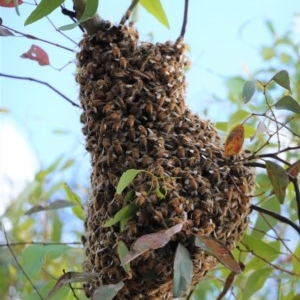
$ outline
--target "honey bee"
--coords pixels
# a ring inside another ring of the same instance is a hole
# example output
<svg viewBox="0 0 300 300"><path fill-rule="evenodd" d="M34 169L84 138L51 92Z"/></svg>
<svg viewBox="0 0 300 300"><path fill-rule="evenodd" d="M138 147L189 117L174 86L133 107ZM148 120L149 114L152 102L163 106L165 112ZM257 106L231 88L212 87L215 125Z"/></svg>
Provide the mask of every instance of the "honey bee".
<svg viewBox="0 0 300 300"><path fill-rule="evenodd" d="M127 67L127 63L128 63L125 57L120 57L119 62L119 64L122 69L126 69Z"/></svg>
<svg viewBox="0 0 300 300"><path fill-rule="evenodd" d="M120 155L124 152L123 151L120 141L118 139L114 139L113 142L113 146L115 151L117 155Z"/></svg>
<svg viewBox="0 0 300 300"><path fill-rule="evenodd" d="M103 110L102 110L105 115L108 115L113 111L114 107L114 103L112 102L108 102L110 103L105 104L103 108Z"/></svg>
<svg viewBox="0 0 300 300"><path fill-rule="evenodd" d="M201 159L202 164L201 165L204 170L208 171L210 168L212 164L212 161L208 158L207 158L202 155L202 159L203 157L204 159L203 163Z"/></svg>
<svg viewBox="0 0 300 300"><path fill-rule="evenodd" d="M120 121L121 119L121 111L119 110L115 111L113 111L109 116L110 120L116 121Z"/></svg>
<svg viewBox="0 0 300 300"><path fill-rule="evenodd" d="M108 150L110 148L111 144L110 139L105 137L104 139L103 137L102 144L103 148L104 146L104 149Z"/></svg>
<svg viewBox="0 0 300 300"><path fill-rule="evenodd" d="M136 205L140 206L142 205L146 202L147 198L147 192L145 191L141 191L143 192L136 192L136 195L137 197L135 201Z"/></svg>
<svg viewBox="0 0 300 300"><path fill-rule="evenodd" d="M189 190L192 195L197 195L198 193L197 188L198 190L198 184L196 180L191 176L189 176L185 181L185 185L187 186Z"/></svg>
<svg viewBox="0 0 300 300"><path fill-rule="evenodd" d="M146 99L145 109L146 113L150 116L152 116L153 112L153 106L152 101L148 99L147 101Z"/></svg>
<svg viewBox="0 0 300 300"><path fill-rule="evenodd" d="M120 120L116 120L113 122L112 129L114 132L118 132L122 125L122 121Z"/></svg>
<svg viewBox="0 0 300 300"><path fill-rule="evenodd" d="M146 135L142 134L141 134L139 138L139 143L141 148L147 151L147 139Z"/></svg>
<svg viewBox="0 0 300 300"><path fill-rule="evenodd" d="M120 58L121 56L121 52L119 48L118 49L117 45L114 44L112 47L112 51L114 58Z"/></svg>
<svg viewBox="0 0 300 300"><path fill-rule="evenodd" d="M163 214L160 212L162 211L154 210L153 215L153 219L157 221L159 223L164 224L165 222L165 220Z"/></svg>
<svg viewBox="0 0 300 300"><path fill-rule="evenodd" d="M147 132L146 128L142 125L139 125L138 128L140 132L141 135L143 135L147 136Z"/></svg>
<svg viewBox="0 0 300 300"><path fill-rule="evenodd" d="M137 148L133 148L131 152L132 158L137 159L140 157L139 149Z"/></svg>
<svg viewBox="0 0 300 300"><path fill-rule="evenodd" d="M144 154L141 161L142 161L143 168L144 167L146 167L150 165L153 160L148 154Z"/></svg>
<svg viewBox="0 0 300 300"><path fill-rule="evenodd" d="M185 150L183 146L181 145L180 144L177 148L177 157L181 158L185 158Z"/></svg>
<svg viewBox="0 0 300 300"><path fill-rule="evenodd" d="M160 136L159 138L158 136L157 143L158 147L160 148L164 148L165 144L165 139L164 138Z"/></svg>
<svg viewBox="0 0 300 300"><path fill-rule="evenodd" d="M136 133L134 128L129 128L128 132L128 136L130 140L134 141L136 138Z"/></svg>
<svg viewBox="0 0 300 300"><path fill-rule="evenodd" d="M127 126L131 128L134 126L135 121L135 117L133 115L129 115L127 119Z"/></svg>

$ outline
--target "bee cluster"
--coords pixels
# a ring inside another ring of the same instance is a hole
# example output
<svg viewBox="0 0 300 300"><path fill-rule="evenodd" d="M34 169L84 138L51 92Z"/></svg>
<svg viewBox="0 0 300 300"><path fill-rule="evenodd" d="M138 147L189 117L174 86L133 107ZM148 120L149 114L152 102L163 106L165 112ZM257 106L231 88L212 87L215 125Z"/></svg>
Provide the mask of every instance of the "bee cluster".
<svg viewBox="0 0 300 300"><path fill-rule="evenodd" d="M84 266L85 271L100 273L99 278L85 285L86 296L91 296L96 288L103 284L113 284L123 280L125 285L114 299L172 299L172 276L175 250L179 242L186 246L190 253L194 263L193 285L197 283L216 263L216 259L194 246L194 235L211 236L221 241L231 250L248 224L250 194L253 188L254 180L252 171L236 159L224 157L224 148L214 126L208 121L201 119L187 108L184 100L185 90L185 81L184 70L189 63L184 54L185 46L181 38L175 42L157 43L139 42L138 31L131 25L115 26L108 22L104 22L100 31L92 36L86 36L80 43L81 51L77 54L78 68L76 79L80 86L80 97L83 110L81 117L83 132L86 137L86 149L91 153L92 172L91 177L92 193L87 210L84 243L86 255ZM148 251L131 262L131 277L124 272L117 251L117 243L122 240L129 248L138 237L165 229L182 222L186 212L187 219L182 231L174 236L165 247L152 251ZM119 226L103 227L104 222L114 216L125 204L132 200L137 206L137 210L121 232ZM131 168L147 170L149 173L140 173L129 187L133 193L129 200L122 195L116 195L115 188L122 173ZM162 199L154 192L156 183L166 196ZM162 182L153 180L149 174L163 178Z"/></svg>

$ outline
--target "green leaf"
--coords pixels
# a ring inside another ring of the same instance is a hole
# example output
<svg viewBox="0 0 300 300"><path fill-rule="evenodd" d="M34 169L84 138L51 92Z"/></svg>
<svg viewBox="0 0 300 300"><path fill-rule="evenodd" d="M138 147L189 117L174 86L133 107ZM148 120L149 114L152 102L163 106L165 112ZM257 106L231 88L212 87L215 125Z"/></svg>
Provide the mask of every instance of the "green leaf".
<svg viewBox="0 0 300 300"><path fill-rule="evenodd" d="M174 263L173 287L173 293L175 298L181 297L185 295L188 291L191 284L192 279L193 275L193 263L191 259L190 255L188 251L183 245L179 243L176 251Z"/></svg>
<svg viewBox="0 0 300 300"><path fill-rule="evenodd" d="M300 300L300 294L295 294L297 295L293 296L294 297L290 300Z"/></svg>
<svg viewBox="0 0 300 300"><path fill-rule="evenodd" d="M111 300L116 296L119 291L124 285L124 283L122 281L116 284L103 285L98 288L94 291L93 298L95 300Z"/></svg>
<svg viewBox="0 0 300 300"><path fill-rule="evenodd" d="M272 77L270 81L272 80L276 82L277 84L286 89L290 92L291 92L290 82L288 72L285 70L281 70Z"/></svg>
<svg viewBox="0 0 300 300"><path fill-rule="evenodd" d="M170 26L166 15L163 8L160 0L140 0L140 2L139 3L151 14L161 23L169 29L170 29Z"/></svg>
<svg viewBox="0 0 300 300"><path fill-rule="evenodd" d="M77 22L59 27L59 30L65 31L63 30L69 30L73 29L79 25L79 24L88 20L94 17L97 12L98 6L98 0L87 0L86 6L84 11L79 21Z"/></svg>
<svg viewBox="0 0 300 300"><path fill-rule="evenodd" d="M76 204L78 205L72 207L72 211L76 217L77 216L80 220L84 220L84 209L81 203L81 198L65 183L63 183L63 188L66 194L67 199Z"/></svg>
<svg viewBox="0 0 300 300"><path fill-rule="evenodd" d="M269 261L276 259L281 252L277 249L275 248L271 245L263 241L259 238L257 238L253 236L245 234L243 237L243 243L248 247L250 251L252 251L256 254L268 260ZM279 243L280 242L276 243L279 244Z"/></svg>
<svg viewBox="0 0 300 300"><path fill-rule="evenodd" d="M120 261L122 262L125 256L126 256L129 251L126 245L123 241L119 241L117 246L117 250ZM125 272L126 272L129 276L131 272L130 269L130 264L128 263L123 265L122 265Z"/></svg>
<svg viewBox="0 0 300 300"><path fill-rule="evenodd" d="M64 245L42 245L36 244L38 245L31 245L25 248L22 254L22 261L23 261L22 265L25 271L30 278L35 277L42 271L42 267L44 263L45 255L48 254L53 259L57 258L58 257L70 249L71 249L71 247Z"/></svg>
<svg viewBox="0 0 300 300"><path fill-rule="evenodd" d="M65 0L42 0L36 8L30 15L26 20L24 25L28 25L35 22L40 19L46 16L61 5L64 1Z"/></svg>
<svg viewBox="0 0 300 300"><path fill-rule="evenodd" d="M271 161L266 161L266 165L267 173L273 188L275 194L280 204L283 204L285 198L287 185L288 187L289 180L288 176L285 170L279 165L278 164Z"/></svg>
<svg viewBox="0 0 300 300"><path fill-rule="evenodd" d="M121 194L124 190L134 179L139 173L144 172L146 171L142 170L130 169L125 172L124 172L120 178L117 186L116 191L117 194Z"/></svg>
<svg viewBox="0 0 300 300"><path fill-rule="evenodd" d="M261 52L261 54L264 60L269 60L276 56L276 53L273 47L262 47Z"/></svg>
<svg viewBox="0 0 300 300"><path fill-rule="evenodd" d="M44 170L42 170L35 175L35 179L40 182L44 180L46 176L50 174L55 170L59 167L58 166L61 162L63 158L63 156L61 156L57 158L49 167Z"/></svg>
<svg viewBox="0 0 300 300"><path fill-rule="evenodd" d="M124 207L114 215L114 217L107 220L103 226L104 227L110 227L123 220L125 220L131 218L136 211L137 210L137 206L134 204L132 203Z"/></svg>
<svg viewBox="0 0 300 300"><path fill-rule="evenodd" d="M295 99L288 95L285 96L284 96L275 104L275 108L279 110L288 110L298 114L300 113L300 106L298 102Z"/></svg>
<svg viewBox="0 0 300 300"><path fill-rule="evenodd" d="M246 103L250 101L255 92L256 86L256 85L255 81L246 81L244 85L242 95L244 103Z"/></svg>
<svg viewBox="0 0 300 300"><path fill-rule="evenodd" d="M266 22L265 20L266 26L274 37L276 34L273 24L270 20L266 20Z"/></svg>
<svg viewBox="0 0 300 300"><path fill-rule="evenodd" d="M247 111L243 110L239 110L237 111L231 115L230 120L230 122L228 124L229 127L227 128L231 128L239 124L243 123L243 122L247 117L251 115L251 113Z"/></svg>
<svg viewBox="0 0 300 300"><path fill-rule="evenodd" d="M262 268L255 271L249 276L247 281L245 285L246 288L244 290L242 294L242 299L240 300L249 300L254 293L262 288L269 275L272 271L272 268L267 267L269 268Z"/></svg>
<svg viewBox="0 0 300 300"><path fill-rule="evenodd" d="M19 5L18 0L14 0L14 4L15 10L18 16L20 16L19 7Z"/></svg>

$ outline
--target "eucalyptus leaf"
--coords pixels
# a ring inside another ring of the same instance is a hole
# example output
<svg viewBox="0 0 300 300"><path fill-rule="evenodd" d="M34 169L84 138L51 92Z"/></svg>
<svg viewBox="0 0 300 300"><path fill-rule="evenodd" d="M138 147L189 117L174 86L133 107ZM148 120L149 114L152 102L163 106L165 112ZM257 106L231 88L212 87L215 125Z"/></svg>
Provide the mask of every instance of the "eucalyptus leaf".
<svg viewBox="0 0 300 300"><path fill-rule="evenodd" d="M248 103L251 99L255 92L256 86L256 85L255 81L246 81L244 85L242 95L244 103Z"/></svg>
<svg viewBox="0 0 300 300"><path fill-rule="evenodd" d="M292 97L288 95L285 96L284 96L275 104L275 108L279 110L288 110L298 114L300 114L300 106L298 102Z"/></svg>
<svg viewBox="0 0 300 300"><path fill-rule="evenodd" d="M286 70L282 70L278 72L270 79L276 82L277 84L286 89L290 92L291 92L290 81L288 73Z"/></svg>
<svg viewBox="0 0 300 300"><path fill-rule="evenodd" d="M28 25L35 22L44 17L48 15L57 8L65 1L63 0L42 0L35 9L29 16L26 20L24 25Z"/></svg>

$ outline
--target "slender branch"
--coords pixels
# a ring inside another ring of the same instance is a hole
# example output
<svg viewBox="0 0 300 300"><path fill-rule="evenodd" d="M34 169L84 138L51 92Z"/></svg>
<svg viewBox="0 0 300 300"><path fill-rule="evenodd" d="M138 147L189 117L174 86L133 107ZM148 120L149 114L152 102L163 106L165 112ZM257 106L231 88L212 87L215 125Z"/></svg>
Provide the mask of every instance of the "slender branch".
<svg viewBox="0 0 300 300"><path fill-rule="evenodd" d="M45 85L51 89L67 101L72 105L79 108L81 107L70 99L55 88L48 83L40 80L29 77L16 76L2 73L0 73L0 78L1 76L3 77L15 79L22 80L27 80L39 83Z"/></svg>
<svg viewBox="0 0 300 300"><path fill-rule="evenodd" d="M125 23L129 18L129 17L136 6L138 4L139 0L133 0L123 16L120 22L120 25L124 25Z"/></svg>
<svg viewBox="0 0 300 300"><path fill-rule="evenodd" d="M57 47L73 52L75 52L74 50L69 48L47 40L42 39L32 35L23 33L21 32L6 26L2 24L1 27L2 27L13 32L21 35L26 38L40 41Z"/></svg>
<svg viewBox="0 0 300 300"><path fill-rule="evenodd" d="M185 34L187 22L188 20L188 10L189 0L185 0L184 14L182 26L180 36L181 37L183 38Z"/></svg>
<svg viewBox="0 0 300 300"><path fill-rule="evenodd" d="M290 181L293 183L295 192L297 206L298 214L298 219L300 225L300 193L299 188L298 181L297 177L293 178L295 177L289 176Z"/></svg>
<svg viewBox="0 0 300 300"><path fill-rule="evenodd" d="M43 300L44 300L43 296L41 295L39 291L35 286L28 275L27 274L19 262L16 256L10 246L5 228L3 224L2 225L5 238L7 244L6 244L10 252L13 257L19 268L22 272L25 277L31 285L36 292L40 299Z"/></svg>
<svg viewBox="0 0 300 300"><path fill-rule="evenodd" d="M250 205L250 208L257 211L268 215L280 221L289 225L297 231L300 236L300 227L295 224L287 218L281 215L271 211L265 209L255 205Z"/></svg>
<svg viewBox="0 0 300 300"><path fill-rule="evenodd" d="M40 242L31 241L27 242L22 242L10 243L10 246L17 246L34 245L41 245L45 246L50 245L82 245L82 243L80 242L68 242L64 243L60 242ZM7 244L0 244L0 248L3 247L7 247Z"/></svg>
<svg viewBox="0 0 300 300"><path fill-rule="evenodd" d="M249 248L246 244L241 241L242 245L251 253L255 256L263 261L267 264L276 269L280 271L288 274L294 276L300 277L300 273L298 274L282 268L274 264L273 264L263 257L255 253L253 250L249 249Z"/></svg>

